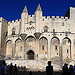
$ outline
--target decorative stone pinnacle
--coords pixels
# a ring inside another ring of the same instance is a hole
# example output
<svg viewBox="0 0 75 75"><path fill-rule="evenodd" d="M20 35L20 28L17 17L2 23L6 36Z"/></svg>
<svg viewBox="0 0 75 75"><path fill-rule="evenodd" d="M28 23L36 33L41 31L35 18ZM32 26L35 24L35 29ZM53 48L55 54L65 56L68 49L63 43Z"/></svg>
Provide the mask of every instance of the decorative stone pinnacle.
<svg viewBox="0 0 75 75"><path fill-rule="evenodd" d="M28 11L26 5L25 6L23 10L23 12L27 12L28 14Z"/></svg>
<svg viewBox="0 0 75 75"><path fill-rule="evenodd" d="M39 4L36 10L37 11L42 11L40 4Z"/></svg>

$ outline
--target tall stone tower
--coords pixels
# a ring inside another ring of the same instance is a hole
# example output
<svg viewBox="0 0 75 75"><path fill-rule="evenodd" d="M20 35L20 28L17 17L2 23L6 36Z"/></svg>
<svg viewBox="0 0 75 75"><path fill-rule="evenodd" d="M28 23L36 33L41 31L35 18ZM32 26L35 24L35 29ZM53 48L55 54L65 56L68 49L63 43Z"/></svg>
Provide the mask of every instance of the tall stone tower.
<svg viewBox="0 0 75 75"><path fill-rule="evenodd" d="M35 12L35 18L36 28L36 32L41 32L40 28L39 28L41 24L42 20L42 10L40 4L39 4Z"/></svg>
<svg viewBox="0 0 75 75"><path fill-rule="evenodd" d="M4 18L0 17L0 59L5 57L6 49L6 39L8 32L8 23Z"/></svg>
<svg viewBox="0 0 75 75"><path fill-rule="evenodd" d="M25 6L23 11L21 15L21 33L22 33L26 32L24 31L25 27L25 24L28 23L28 11L26 6Z"/></svg>

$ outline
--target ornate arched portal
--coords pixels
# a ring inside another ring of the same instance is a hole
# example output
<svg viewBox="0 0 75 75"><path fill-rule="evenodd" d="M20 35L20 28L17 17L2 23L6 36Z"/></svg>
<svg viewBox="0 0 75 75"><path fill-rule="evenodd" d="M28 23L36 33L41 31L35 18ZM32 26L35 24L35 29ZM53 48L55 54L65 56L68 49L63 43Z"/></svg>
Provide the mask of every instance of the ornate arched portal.
<svg viewBox="0 0 75 75"><path fill-rule="evenodd" d="M27 59L30 60L34 60L34 56L35 58L34 54L35 55L33 51L31 50L30 49L27 53Z"/></svg>

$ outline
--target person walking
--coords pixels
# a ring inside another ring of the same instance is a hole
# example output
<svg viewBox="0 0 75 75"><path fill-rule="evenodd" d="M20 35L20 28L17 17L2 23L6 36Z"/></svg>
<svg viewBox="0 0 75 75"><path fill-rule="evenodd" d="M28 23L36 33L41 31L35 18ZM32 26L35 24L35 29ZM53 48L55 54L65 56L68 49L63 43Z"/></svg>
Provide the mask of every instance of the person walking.
<svg viewBox="0 0 75 75"><path fill-rule="evenodd" d="M62 69L63 71L62 75L70 75L68 67L68 64L65 63Z"/></svg>
<svg viewBox="0 0 75 75"><path fill-rule="evenodd" d="M47 75L53 75L53 66L51 66L51 61L48 61L48 66L46 67L46 71Z"/></svg>
<svg viewBox="0 0 75 75"><path fill-rule="evenodd" d="M72 75L73 71L73 67L74 66L70 65L69 70L69 74Z"/></svg>
<svg viewBox="0 0 75 75"><path fill-rule="evenodd" d="M6 69L6 64L4 60L1 66L1 69L2 75L6 75L7 74Z"/></svg>
<svg viewBox="0 0 75 75"><path fill-rule="evenodd" d="M73 75L75 75L75 64L74 67L74 71Z"/></svg>
<svg viewBox="0 0 75 75"><path fill-rule="evenodd" d="M10 75L12 75L13 71L13 67L12 62L9 67Z"/></svg>
<svg viewBox="0 0 75 75"><path fill-rule="evenodd" d="M14 70L14 75L17 75L17 67L15 63Z"/></svg>

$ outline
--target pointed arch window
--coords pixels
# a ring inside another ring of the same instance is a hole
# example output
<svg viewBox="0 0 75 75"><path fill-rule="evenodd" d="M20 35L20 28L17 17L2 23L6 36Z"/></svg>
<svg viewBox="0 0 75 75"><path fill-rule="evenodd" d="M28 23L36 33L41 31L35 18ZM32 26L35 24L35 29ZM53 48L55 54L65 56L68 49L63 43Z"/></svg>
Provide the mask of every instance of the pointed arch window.
<svg viewBox="0 0 75 75"><path fill-rule="evenodd" d="M44 26L44 32L48 32L48 27L46 26Z"/></svg>
<svg viewBox="0 0 75 75"><path fill-rule="evenodd" d="M12 35L16 35L15 34L16 29L14 28L12 28Z"/></svg>

